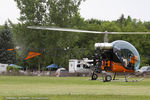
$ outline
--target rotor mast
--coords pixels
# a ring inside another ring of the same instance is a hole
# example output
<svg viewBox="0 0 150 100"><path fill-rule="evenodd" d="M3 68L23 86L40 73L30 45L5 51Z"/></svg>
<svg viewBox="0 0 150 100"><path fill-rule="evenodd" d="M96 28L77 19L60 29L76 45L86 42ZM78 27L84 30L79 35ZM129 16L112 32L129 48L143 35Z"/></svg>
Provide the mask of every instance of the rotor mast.
<svg viewBox="0 0 150 100"><path fill-rule="evenodd" d="M106 30L104 33L104 43L108 43L108 32Z"/></svg>

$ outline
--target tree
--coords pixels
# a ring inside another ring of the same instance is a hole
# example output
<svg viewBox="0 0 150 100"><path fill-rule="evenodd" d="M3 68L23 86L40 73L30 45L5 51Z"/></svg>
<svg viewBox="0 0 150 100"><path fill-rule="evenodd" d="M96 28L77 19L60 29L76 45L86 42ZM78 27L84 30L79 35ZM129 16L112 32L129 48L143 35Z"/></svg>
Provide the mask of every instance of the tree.
<svg viewBox="0 0 150 100"><path fill-rule="evenodd" d="M70 34L63 32L46 31L40 30L35 30L27 29L27 26L34 25L46 26L50 26L69 27L77 26L81 23L74 23L76 22L71 20L76 20L78 17L78 21L83 22L83 20L80 20L79 14L78 12L79 6L82 0L15 0L19 9L20 9L21 14L20 21L22 22L17 25L12 24L15 40L16 45L18 45L22 48L27 48L22 53L26 54L27 50L29 51L30 50L37 51L41 53L41 56L37 57L34 58L28 61L27 61L30 65L35 66L37 66L37 62L41 62L40 63L41 66L45 66L51 63L54 63L59 65L66 66L69 64L65 62L69 60L69 53L66 53L65 48L69 48L72 49L75 47L76 43L78 40L78 36L75 34Z"/></svg>
<svg viewBox="0 0 150 100"><path fill-rule="evenodd" d="M9 49L13 49L12 50L14 49L13 39L12 41L12 35L8 27L7 22L4 27L4 29L2 29L1 33L0 31L0 63L11 64L11 63L15 63L16 58L15 55L15 51L9 51Z"/></svg>
<svg viewBox="0 0 150 100"><path fill-rule="evenodd" d="M19 46L26 49L19 54L23 53L25 55L29 50L36 51L41 53L41 56L33 58L28 61L27 61L31 67L36 66L40 61L39 65L43 66L43 67L52 63L59 64L57 65L67 66L68 64L68 60L71 58L76 58L80 59L84 56L85 57L91 54L94 49L94 43L99 42L103 42L103 35L91 34L86 34L62 32L51 31L39 30L35 30L27 29L27 26L32 26L36 25L43 26L51 26L68 28L81 29L97 31L112 31L121 32L121 31L125 32L129 31L133 32L142 31L150 31L149 22L144 22L144 23L138 20L134 19L132 19L129 15L126 19L122 13L121 17L117 20L111 21L104 21L95 19L85 20L80 15L78 9L79 11L79 6L82 0L15 0L17 3L19 9L20 9L21 14L20 21L22 22L16 25L12 25L13 29L12 28L16 42L15 40L15 44ZM144 55L149 55L149 47L150 41L149 43L150 36L144 35L109 35L109 42L111 42L115 40L125 40L131 43L139 50L140 54L144 57Z"/></svg>

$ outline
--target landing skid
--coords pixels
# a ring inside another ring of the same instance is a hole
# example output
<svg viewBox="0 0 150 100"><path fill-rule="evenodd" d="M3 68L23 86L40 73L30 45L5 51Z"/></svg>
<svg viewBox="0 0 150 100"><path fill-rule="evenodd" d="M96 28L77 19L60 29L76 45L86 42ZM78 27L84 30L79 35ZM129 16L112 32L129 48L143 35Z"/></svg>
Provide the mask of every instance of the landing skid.
<svg viewBox="0 0 150 100"><path fill-rule="evenodd" d="M125 73L123 73L124 77L124 81L127 82L128 82L127 74ZM114 81L119 81L121 79L116 79L116 77L117 73L114 73L113 80ZM123 80L122 79L122 81L123 81Z"/></svg>
<svg viewBox="0 0 150 100"><path fill-rule="evenodd" d="M117 73L114 73L114 76L110 74L108 73L103 72L101 73L102 79L102 81L105 82L117 81L128 82L138 82L143 80L145 78L135 79L128 79L133 77L131 76L133 75L129 75L129 77L126 73L122 74L124 75L124 78L120 79L116 79ZM97 80L98 79L98 75L96 73L92 73L91 81L92 80ZM113 76L113 78L111 77ZM135 77L134 76L134 78L135 78Z"/></svg>
<svg viewBox="0 0 150 100"><path fill-rule="evenodd" d="M125 72L124 75L124 79L116 79L117 72L116 74L115 72L114 76L113 81L118 81L131 82L138 82L144 80L144 78L136 79L128 79L133 77L133 74L130 74L127 78L127 74ZM134 76L134 78L135 78L135 77Z"/></svg>

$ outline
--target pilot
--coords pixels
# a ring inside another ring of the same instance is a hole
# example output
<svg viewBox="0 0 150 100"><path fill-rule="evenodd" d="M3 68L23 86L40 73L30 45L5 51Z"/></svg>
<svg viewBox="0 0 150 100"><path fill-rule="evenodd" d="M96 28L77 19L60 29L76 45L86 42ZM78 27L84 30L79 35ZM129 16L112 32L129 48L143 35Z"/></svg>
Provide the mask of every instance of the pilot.
<svg viewBox="0 0 150 100"><path fill-rule="evenodd" d="M134 56L132 53L130 56L130 60L128 66L128 68L133 69L134 69L134 65L135 65L138 58L136 57L138 56Z"/></svg>
<svg viewBox="0 0 150 100"><path fill-rule="evenodd" d="M126 59L122 57L123 63L126 68L128 64L128 63L127 59Z"/></svg>

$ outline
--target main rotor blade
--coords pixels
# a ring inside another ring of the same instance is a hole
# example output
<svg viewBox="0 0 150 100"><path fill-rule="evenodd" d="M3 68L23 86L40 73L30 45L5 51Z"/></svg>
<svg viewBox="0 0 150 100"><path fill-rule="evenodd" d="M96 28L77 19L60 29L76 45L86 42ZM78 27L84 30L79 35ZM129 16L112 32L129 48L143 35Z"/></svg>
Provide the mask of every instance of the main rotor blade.
<svg viewBox="0 0 150 100"><path fill-rule="evenodd" d="M102 34L105 34L105 32L92 31L82 30L73 29L63 28L58 28L50 27L36 26L28 26L27 28L33 29L44 30L49 30L58 31L71 32L75 32L88 33Z"/></svg>
<svg viewBox="0 0 150 100"><path fill-rule="evenodd" d="M60 31L71 32L75 32L88 33L102 34L150 34L150 32L106 32L108 31L104 32L94 31L80 30L75 29L63 28L47 27L41 26L29 26L26 28L32 29L43 30L47 30Z"/></svg>
<svg viewBox="0 0 150 100"><path fill-rule="evenodd" d="M108 34L150 34L150 32L108 32Z"/></svg>

